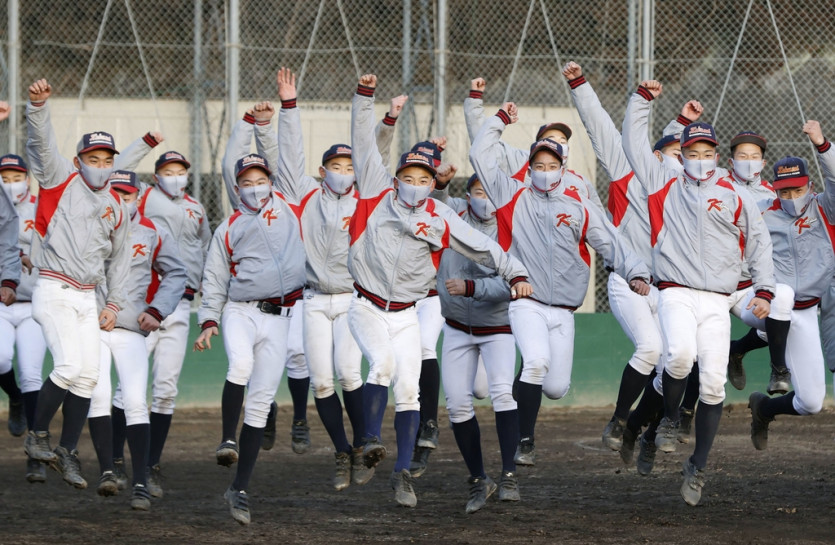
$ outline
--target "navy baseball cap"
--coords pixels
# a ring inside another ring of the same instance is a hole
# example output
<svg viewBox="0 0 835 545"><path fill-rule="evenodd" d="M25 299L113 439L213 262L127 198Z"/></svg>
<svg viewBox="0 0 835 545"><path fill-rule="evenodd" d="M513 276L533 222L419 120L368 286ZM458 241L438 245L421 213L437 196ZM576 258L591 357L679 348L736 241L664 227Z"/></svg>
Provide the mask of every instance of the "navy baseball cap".
<svg viewBox="0 0 835 545"><path fill-rule="evenodd" d="M428 155L433 159L435 168L441 164L441 157L442 149L435 144L429 141L424 141L416 144L411 148L411 151L418 152Z"/></svg>
<svg viewBox="0 0 835 545"><path fill-rule="evenodd" d="M468 179L466 187L467 191L469 191L474 184L475 182L479 181L477 174L474 174Z"/></svg>
<svg viewBox="0 0 835 545"><path fill-rule="evenodd" d="M529 161L533 159L534 155L538 152L544 150L554 154L559 159L561 164L563 163L564 154L563 151L563 147L556 141L550 138L546 138L537 141L530 146Z"/></svg>
<svg viewBox="0 0 835 545"><path fill-rule="evenodd" d="M173 163L180 163L187 169L189 169L191 165L181 153L174 151L168 151L159 156L155 164L155 171L159 171L163 166Z"/></svg>
<svg viewBox="0 0 835 545"><path fill-rule="evenodd" d="M801 187L809 183L808 166L806 159L791 156L787 156L777 161L773 167L774 175L774 179L771 185L776 190L790 188Z"/></svg>
<svg viewBox="0 0 835 545"><path fill-rule="evenodd" d="M685 127L680 139L682 147L686 147L700 141L704 141L718 147L718 144L714 128L710 124L702 122L695 122Z"/></svg>
<svg viewBox="0 0 835 545"><path fill-rule="evenodd" d="M435 167L434 160L431 156L421 152L409 151L411 152L404 153L400 158L396 172L397 173L410 166L415 166L423 168L431 173L434 178L437 172Z"/></svg>
<svg viewBox="0 0 835 545"><path fill-rule="evenodd" d="M766 139L761 135L752 131L743 131L732 138L730 142L730 148L732 153L739 144L746 143L750 143L759 146L763 153L766 151L767 145Z"/></svg>
<svg viewBox="0 0 835 545"><path fill-rule="evenodd" d="M119 153L115 146L115 142L113 136L105 132L100 131L91 133L84 134L77 145L77 154L80 155L87 152L99 149L109 150L115 154Z"/></svg>
<svg viewBox="0 0 835 545"><path fill-rule="evenodd" d="M670 135L664 136L655 143L653 150L661 152L664 148L671 144L679 142L680 138L679 135L672 134Z"/></svg>
<svg viewBox="0 0 835 545"><path fill-rule="evenodd" d="M568 141L572 135L572 130L570 126L565 123L558 122L542 125L539 129L536 136L536 140L538 141L543 139L543 134L550 130L557 130L563 133Z"/></svg>
<svg viewBox="0 0 835 545"><path fill-rule="evenodd" d="M325 151L322 157L322 165L331 160L338 157L352 158L352 149L349 145L343 144L335 144L329 148Z"/></svg>
<svg viewBox="0 0 835 545"><path fill-rule="evenodd" d="M251 168L258 168L266 172L268 176L272 174L271 170L269 168L265 159L259 155L255 154L251 154L241 158L236 162L235 169L235 176L238 177Z"/></svg>
<svg viewBox="0 0 835 545"><path fill-rule="evenodd" d="M28 168L22 157L12 154L8 154L0 157L0 170L14 170L26 173L28 173Z"/></svg>
<svg viewBox="0 0 835 545"><path fill-rule="evenodd" d="M138 181L135 172L124 170L115 170L108 179L112 188L120 190L129 193L134 193L139 191Z"/></svg>

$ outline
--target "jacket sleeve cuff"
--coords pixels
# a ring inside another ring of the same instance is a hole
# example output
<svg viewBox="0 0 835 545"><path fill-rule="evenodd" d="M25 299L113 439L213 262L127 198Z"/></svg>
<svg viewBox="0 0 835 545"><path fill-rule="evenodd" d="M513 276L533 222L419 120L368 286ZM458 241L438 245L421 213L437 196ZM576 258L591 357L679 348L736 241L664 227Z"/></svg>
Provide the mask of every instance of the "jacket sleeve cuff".
<svg viewBox="0 0 835 545"><path fill-rule="evenodd" d="M212 320L207 320L201 324L201 330L205 330L212 327L218 327L218 323L216 321Z"/></svg>
<svg viewBox="0 0 835 545"><path fill-rule="evenodd" d="M474 90L470 90L469 93L469 98L478 99L483 99L483 91Z"/></svg>
<svg viewBox="0 0 835 545"><path fill-rule="evenodd" d="M641 86L639 86L636 92L643 98L648 101L653 101L654 97L651 91L645 87Z"/></svg>
<svg viewBox="0 0 835 545"><path fill-rule="evenodd" d="M685 116L683 115L679 115L676 120L676 122L686 127L694 122Z"/></svg>
<svg viewBox="0 0 835 545"><path fill-rule="evenodd" d="M497 113L496 116L500 118L505 125L509 125L511 121L511 119L509 115L504 110L500 109Z"/></svg>
<svg viewBox="0 0 835 545"><path fill-rule="evenodd" d="M44 106L46 103L46 101L30 101L31 106L35 108L39 108Z"/></svg>
<svg viewBox="0 0 835 545"><path fill-rule="evenodd" d="M571 89L575 89L581 85L587 83L587 81L584 76L580 76L574 79L568 81L568 84Z"/></svg>
<svg viewBox="0 0 835 545"><path fill-rule="evenodd" d="M149 131L148 133L147 133L143 136L143 140L145 144L152 148L156 147L159 143Z"/></svg>
<svg viewBox="0 0 835 545"><path fill-rule="evenodd" d="M383 120L383 124L390 126L394 126L398 118L392 116L387 113L386 113L384 118Z"/></svg>
<svg viewBox="0 0 835 545"><path fill-rule="evenodd" d="M755 294L756 297L759 298L763 299L769 302L769 303L773 300L774 294L769 291L765 290L757 290Z"/></svg>
<svg viewBox="0 0 835 545"><path fill-rule="evenodd" d="M186 288L183 294L182 298L186 299L189 301L193 301L195 297L196 290L194 288L186 287Z"/></svg>
<svg viewBox="0 0 835 545"><path fill-rule="evenodd" d="M0 283L0 287L8 288L14 290L16 290L18 283L15 281L10 279L6 279L1 281Z"/></svg>
<svg viewBox="0 0 835 545"><path fill-rule="evenodd" d="M521 282L526 282L528 281L527 277L521 276L520 277L516 277L511 280L509 284L512 287Z"/></svg>
<svg viewBox="0 0 835 545"><path fill-rule="evenodd" d="M375 88L362 85L358 85L357 90L357 94L361 96L369 97L373 97L375 92Z"/></svg>
<svg viewBox="0 0 835 545"><path fill-rule="evenodd" d="M831 145L831 143L827 140L825 140L824 143L819 146L815 146L817 147L817 151L822 154L826 152L830 149Z"/></svg>
<svg viewBox="0 0 835 545"><path fill-rule="evenodd" d="M465 279L465 292L464 296L467 297L473 297L475 292L475 281L471 279L467 279L466 281Z"/></svg>
<svg viewBox="0 0 835 545"><path fill-rule="evenodd" d="M253 125L255 124L255 120L254 116L248 113L246 113L243 117L243 121L249 124Z"/></svg>
<svg viewBox="0 0 835 545"><path fill-rule="evenodd" d="M297 107L297 98L294 98L286 100L281 100L281 105L282 109L292 109Z"/></svg>
<svg viewBox="0 0 835 545"><path fill-rule="evenodd" d="M164 318L158 309L157 309L153 307L149 307L145 309L145 313L146 313L150 315L155 319L160 322L161 322L165 319Z"/></svg>
<svg viewBox="0 0 835 545"><path fill-rule="evenodd" d="M115 314L118 314L120 310L118 306L114 303L110 302L105 305L105 308L111 311Z"/></svg>

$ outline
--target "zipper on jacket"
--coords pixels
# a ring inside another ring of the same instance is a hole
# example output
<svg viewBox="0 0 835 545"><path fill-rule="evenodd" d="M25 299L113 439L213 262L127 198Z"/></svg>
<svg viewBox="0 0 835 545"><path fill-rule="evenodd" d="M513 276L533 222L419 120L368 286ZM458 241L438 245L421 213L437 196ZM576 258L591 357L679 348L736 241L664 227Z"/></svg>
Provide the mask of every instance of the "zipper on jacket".
<svg viewBox="0 0 835 545"><path fill-rule="evenodd" d="M336 209L337 214L335 216L336 222L331 224L328 229L329 233L328 241L326 246L325 265L326 271L331 269L327 266L330 259L330 256L336 229L340 220L340 213L339 215L341 200L341 196L337 194ZM326 287L324 291L331 294L330 275L326 279L322 279L326 282ZM323 195L321 198L325 198Z"/></svg>
<svg viewBox="0 0 835 545"><path fill-rule="evenodd" d="M391 300L394 282L394 279L397 272L397 266L399 262L406 235L406 229L401 227L400 242L397 254L394 263L393 261L392 272L389 282L386 304L386 310L388 312ZM405 224L410 225L410 221L415 209L414 208L410 208L408 220ZM392 202L393 206L398 206L397 202Z"/></svg>

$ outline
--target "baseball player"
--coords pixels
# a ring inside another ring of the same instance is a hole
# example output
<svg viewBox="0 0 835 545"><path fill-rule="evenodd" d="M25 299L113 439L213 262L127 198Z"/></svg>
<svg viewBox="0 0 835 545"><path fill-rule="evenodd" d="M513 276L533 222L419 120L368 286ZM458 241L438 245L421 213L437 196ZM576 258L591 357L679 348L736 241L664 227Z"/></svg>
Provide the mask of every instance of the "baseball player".
<svg viewBox="0 0 835 545"><path fill-rule="evenodd" d="M775 163L773 185L779 196L763 214L774 246L774 266L777 279L788 284L794 290L795 303L791 313L791 327L788 332L786 359L794 391L772 399L760 392L755 392L748 398L752 415L751 438L755 448L761 451L767 447L769 425L776 415L810 415L820 413L826 392L826 380L817 309L821 299L830 288L835 268L835 165L835 150L823 134L818 121L807 121L802 129L817 148L818 156L825 179L825 191L821 194L814 194L805 159L786 156Z"/></svg>
<svg viewBox="0 0 835 545"><path fill-rule="evenodd" d="M530 272L535 295L531 298L512 302L509 307L509 319L524 362L517 393L520 439L515 459L517 464L532 466L535 462L535 425L543 393L552 399L560 399L568 392L573 361L574 321L573 313L582 303L588 285L590 265L589 244L628 281L632 289L643 295L649 294L649 271L636 255L620 242L616 230L592 202L562 183L564 150L557 141L546 138L531 145L529 157L531 184L523 187L500 168L494 150L506 126L518 120L516 104L506 102L496 114L482 125L470 151L470 160L485 191L497 209L498 239L500 245L522 261Z"/></svg>
<svg viewBox="0 0 835 545"><path fill-rule="evenodd" d="M130 272L127 281L127 305L118 316L115 329L101 332L101 361L98 381L93 391L88 418L91 439L95 448L101 471L97 492L101 496L115 495L126 483L119 483L114 472L113 453L113 434L111 420L111 356L114 362L121 386L123 407L127 425L125 432L131 453L132 471L132 493L130 501L131 509L150 510L150 493L147 488L147 455L150 439L150 428L147 403L148 355L144 337L158 328L165 318L178 304L186 285L186 270L178 255L178 246L163 229L156 228L152 221L141 216L137 209L137 202L140 189L135 173L127 171L115 171L110 178L110 185L128 207L129 221ZM99 305L103 306L107 293L106 286L100 285L97 290Z"/></svg>
<svg viewBox="0 0 835 545"><path fill-rule="evenodd" d="M127 306L125 284L129 269L127 212L118 195L110 189L108 182L117 150L111 135L103 132L86 133L77 144L77 156L70 161L60 156L47 104L53 89L44 78L30 85L26 114L28 129L27 151L31 162L31 172L40 184L40 190L32 246L32 264L40 270L32 296L32 316L40 325L54 361L54 368L40 390L33 425L27 436L24 448L30 458L50 463L62 473L64 480L77 488L86 488L87 484L81 474L76 448L90 405L90 397L99 375L100 351L100 330L111 331L115 326L119 311ZM49 424L62 403L64 420L59 446L52 452L49 442ZM108 285L108 294L101 312L97 307L95 288L102 283Z"/></svg>
<svg viewBox="0 0 835 545"><path fill-rule="evenodd" d="M222 324L229 365L222 401L224 439L217 451L218 462L237 463L235 479L224 495L233 518L242 525L251 522L247 490L261 444L266 420L282 375L291 315L296 301L300 300L305 281L304 252L298 219L282 194L273 191L270 179L272 172L266 160L258 154L248 154L234 162L234 174L241 204L237 212L221 223L214 233L203 277L203 298L197 317L203 331L194 343L195 350L211 349L210 338L218 333L218 324ZM230 139L223 161L223 175L228 176L233 155L239 148L239 142ZM242 404L244 407L244 421L237 444L234 439ZM243 391L249 385L244 404Z"/></svg>
<svg viewBox="0 0 835 545"><path fill-rule="evenodd" d="M681 136L683 174L673 175L657 161L648 142L648 118L651 101L662 93L661 82L644 81L629 101L623 126L623 148L637 178L649 193L649 203L654 280L660 291L658 312L663 341L664 370L662 374L664 415L658 428L656 444L663 452L669 443L675 444L680 401L694 360L699 357L700 399L695 419L696 437L694 455L684 462L684 480L680 491L687 504L699 504L704 483L704 469L721 417L727 357L724 353L731 339L727 297L735 290L741 274L742 259L747 260L754 284L755 295L747 306L757 318L766 318L775 289L771 256L771 242L758 211L744 200L730 182L719 178L717 171L717 142L713 126L697 122L687 126Z"/></svg>
<svg viewBox="0 0 835 545"><path fill-rule="evenodd" d="M151 434L148 461L150 472L148 487L153 497L162 497L160 461L174 412L177 386L187 347L190 321L190 307L201 278L205 257L211 237L208 219L202 205L185 192L190 164L183 155L175 151L169 151L160 155L155 163L154 186L142 184L137 206L139 213L169 233L179 246L179 256L187 268L188 276L186 288L176 309L166 317L158 330L150 332L146 339L148 353L153 354L150 423ZM163 141L162 134L151 132L131 143L115 163L119 170L134 171L140 160ZM114 422L116 444L113 455L118 459L123 459L123 445L121 429L124 421L121 388L117 387L114 397Z"/></svg>
<svg viewBox="0 0 835 545"><path fill-rule="evenodd" d="M7 393L17 390L20 395L19 401L13 402L14 396L10 393L9 426L13 435L20 436L32 427L38 395L42 384L42 365L47 346L40 326L32 317L31 295L39 272L32 267L30 258L31 246L35 225L36 198L31 194L27 166L21 157L14 155L0 156L0 176L2 176L4 193L9 197L17 214L19 235L16 246L19 250L22 267L20 282L16 290L16 301L10 306L0 305L0 328L3 332L2 338L14 340L1 346L0 371L7 369L8 373L0 373L0 383ZM37 460L27 459L26 479L30 482L44 482L46 478L45 466ZM20 378L20 388L15 384L13 370L11 366L16 349Z"/></svg>
<svg viewBox="0 0 835 545"><path fill-rule="evenodd" d="M349 326L369 364L369 373L364 389L365 434L364 459L367 467L375 467L387 454L381 440L381 429L390 382L393 386L396 408L397 459L390 481L398 504L413 507L417 502L409 467L419 425L418 387L420 368L420 335L414 301L424 298L433 284L442 249L449 247L495 270L514 287L516 297L530 296L531 288L526 281L527 272L520 263L503 252L495 242L468 226L448 207L430 198L436 172L432 158L419 152L408 152L401 156L394 179L389 175L374 141L373 97L377 79L375 75L363 75L352 103L352 151L360 198L350 228L349 270L354 280L355 295L349 306Z"/></svg>

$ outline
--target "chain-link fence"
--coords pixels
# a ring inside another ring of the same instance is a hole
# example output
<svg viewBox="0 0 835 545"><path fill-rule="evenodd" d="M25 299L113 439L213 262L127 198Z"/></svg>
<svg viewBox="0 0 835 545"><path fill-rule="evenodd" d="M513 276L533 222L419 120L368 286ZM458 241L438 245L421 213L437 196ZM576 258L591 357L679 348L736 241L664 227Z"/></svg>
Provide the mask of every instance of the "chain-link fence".
<svg viewBox="0 0 835 545"><path fill-rule="evenodd" d="M790 153L814 161L812 150L800 129L804 118L817 118L829 129L835 94L835 19L830 15L835 2L806 0L747 0L688 2L681 0L590 0L580 3L563 0L327 0L281 3L269 0L196 0L176 3L169 0L0 0L0 13L18 13L17 23L1 16L0 97L18 99L18 123L0 126L0 151L23 151L25 88L33 80L46 76L55 87L55 110L64 109L58 137L71 147L82 130L92 124L113 131L123 143L153 128L166 133L165 150L174 146L192 157L192 191L205 203L214 224L224 216L218 173L229 122L255 100L276 99L275 72L284 65L299 73L299 105L318 114L321 135L306 134L306 154L315 159L325 147L320 139L347 138L349 100L360 73L375 72L380 76L379 101L404 92L411 97L400 121L395 153L412 143L445 130L456 148L454 157L467 157L460 110L472 77L483 77L489 82L484 97L488 115L507 97L523 106L532 126L542 123L553 109L573 106L559 69L566 60L578 61L618 127L630 92L644 76L662 80L665 92L655 107L652 124L654 138L688 99L699 99L705 107L704 119L715 123L724 158L730 154L726 144L738 130L756 130L768 137L768 162ZM605 204L608 179L592 160L576 160L571 167L595 181ZM597 271L597 310L608 310L603 271ZM227 101L237 82L238 101L231 109ZM14 51L19 51L18 73L10 73ZM139 168L144 175L152 169L151 158ZM577 114L569 114L569 123L580 129ZM471 173L464 158L459 174ZM18 89L8 88L15 77ZM310 158L309 170L319 165Z"/></svg>

